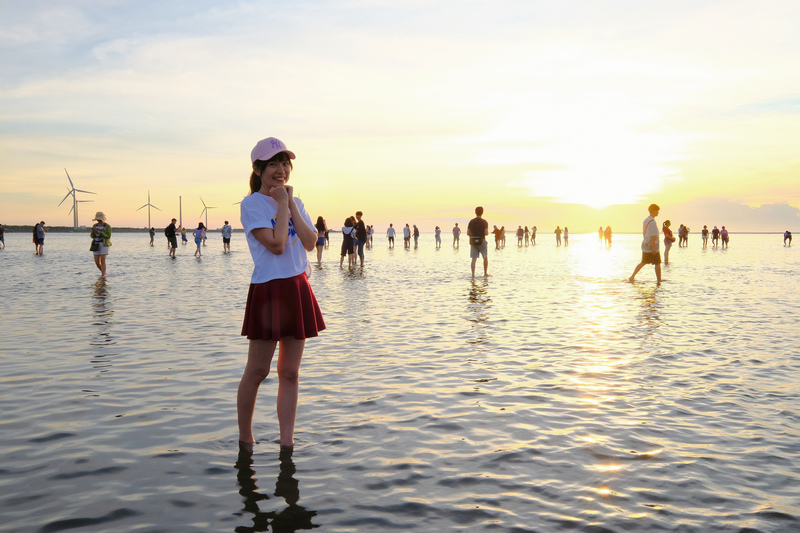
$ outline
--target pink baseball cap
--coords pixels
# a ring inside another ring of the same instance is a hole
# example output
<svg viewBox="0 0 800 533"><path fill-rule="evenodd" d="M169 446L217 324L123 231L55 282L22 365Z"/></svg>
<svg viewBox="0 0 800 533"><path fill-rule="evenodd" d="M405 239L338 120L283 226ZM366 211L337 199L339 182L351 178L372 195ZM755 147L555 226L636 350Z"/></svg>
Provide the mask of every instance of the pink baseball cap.
<svg viewBox="0 0 800 533"><path fill-rule="evenodd" d="M280 152L286 152L290 159L295 159L295 154L289 150L283 142L276 138L272 137L269 137L258 142L251 152L251 162L255 162L256 160L267 161Z"/></svg>

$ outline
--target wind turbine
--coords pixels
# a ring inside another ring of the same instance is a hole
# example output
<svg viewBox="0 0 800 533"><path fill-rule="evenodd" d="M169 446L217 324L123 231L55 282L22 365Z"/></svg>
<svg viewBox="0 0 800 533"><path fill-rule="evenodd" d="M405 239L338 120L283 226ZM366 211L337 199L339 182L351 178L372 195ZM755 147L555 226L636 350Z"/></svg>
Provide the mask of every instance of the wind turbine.
<svg viewBox="0 0 800 533"><path fill-rule="evenodd" d="M143 209L144 207L148 207L148 223L147 227L150 228L151 226L150 207L154 208L160 211L162 211L160 209L150 203L150 192L148 189L148 202L144 205L137 209L136 211Z"/></svg>
<svg viewBox="0 0 800 533"><path fill-rule="evenodd" d="M68 188L68 192L67 194L58 205L60 206L70 195L73 199L73 206L69 212L73 212L74 224L74 230L77 230L79 226L78 205L79 202L90 202L90 200L77 200L76 193L81 192L81 193L96 194L96 193L88 191L80 190L76 189L68 173L65 168L65 172L68 178L71 188Z"/></svg>
<svg viewBox="0 0 800 533"><path fill-rule="evenodd" d="M200 216L202 217L205 213L205 226L208 227L208 223L207 219L208 215L208 210L210 209L217 208L213 206L207 206L204 202L202 198L203 197L200 197L201 201L202 204L203 202L204 208L201 212Z"/></svg>

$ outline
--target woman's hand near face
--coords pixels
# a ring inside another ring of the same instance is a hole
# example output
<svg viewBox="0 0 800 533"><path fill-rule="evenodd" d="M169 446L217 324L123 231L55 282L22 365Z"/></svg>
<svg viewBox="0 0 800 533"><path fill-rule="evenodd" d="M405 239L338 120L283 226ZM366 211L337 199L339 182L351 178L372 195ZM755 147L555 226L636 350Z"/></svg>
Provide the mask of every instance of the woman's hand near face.
<svg viewBox="0 0 800 533"><path fill-rule="evenodd" d="M288 189L291 187L279 186L277 187L272 187L269 191L269 195L275 200L279 203L288 205L290 196Z"/></svg>

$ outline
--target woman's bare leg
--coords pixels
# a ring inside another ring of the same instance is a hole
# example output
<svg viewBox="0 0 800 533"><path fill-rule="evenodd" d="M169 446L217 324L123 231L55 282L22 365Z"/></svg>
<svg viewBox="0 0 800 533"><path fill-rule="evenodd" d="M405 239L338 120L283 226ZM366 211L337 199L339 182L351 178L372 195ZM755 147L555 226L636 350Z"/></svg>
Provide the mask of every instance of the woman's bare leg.
<svg viewBox="0 0 800 533"><path fill-rule="evenodd" d="M280 429L280 443L282 447L293 447L294 443L293 437L299 392L299 369L306 339L296 339L292 337L287 337L280 340L279 357L277 367L279 382L277 401L277 411Z"/></svg>
<svg viewBox="0 0 800 533"><path fill-rule="evenodd" d="M253 444L255 440L252 430L252 421L258 392L260 385L269 373L271 364L277 341L250 340L248 352L248 360L238 388L237 399L237 408L240 442Z"/></svg>

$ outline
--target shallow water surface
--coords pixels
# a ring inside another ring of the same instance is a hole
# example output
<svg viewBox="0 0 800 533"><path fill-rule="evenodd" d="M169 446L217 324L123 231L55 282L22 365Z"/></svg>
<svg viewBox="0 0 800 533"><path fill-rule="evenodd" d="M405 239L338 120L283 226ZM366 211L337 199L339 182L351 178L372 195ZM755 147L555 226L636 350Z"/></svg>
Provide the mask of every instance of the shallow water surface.
<svg viewBox="0 0 800 533"><path fill-rule="evenodd" d="M434 248L432 235L423 235L418 249L389 248L377 237L363 269L339 269L337 237L317 267L312 258L311 281L329 328L307 344L301 375L301 393L294 455L279 455L274 411L275 377L262 386L254 429L260 441L253 454L238 453L234 397L248 347L239 333L252 263L241 233L234 234L231 254L223 254L220 236L212 235L201 259L192 257L193 245L179 248L177 260L168 259L163 238L152 249L145 234L114 234L107 281L99 280L84 235L48 234L43 257L34 256L26 234L8 234L0 258L4 279L0 387L0 503L3 531L320 531L713 532L800 532L800 354L797 347L798 301L798 248L784 247L776 235L733 235L729 250L674 246L660 286L649 266L631 283L625 282L639 258L639 236L619 235L608 249L592 235L572 235L567 248L540 234L538 245L490 250L490 277L469 278L469 246Z"/></svg>

